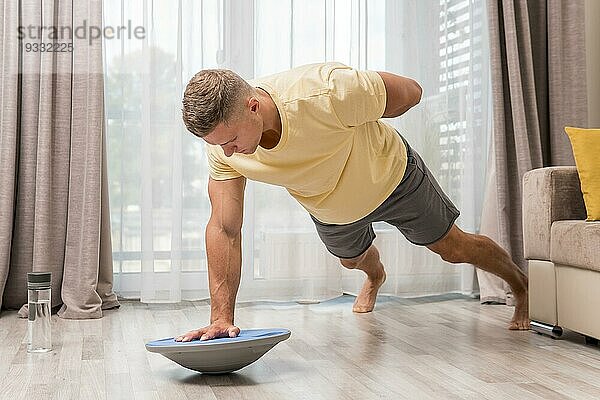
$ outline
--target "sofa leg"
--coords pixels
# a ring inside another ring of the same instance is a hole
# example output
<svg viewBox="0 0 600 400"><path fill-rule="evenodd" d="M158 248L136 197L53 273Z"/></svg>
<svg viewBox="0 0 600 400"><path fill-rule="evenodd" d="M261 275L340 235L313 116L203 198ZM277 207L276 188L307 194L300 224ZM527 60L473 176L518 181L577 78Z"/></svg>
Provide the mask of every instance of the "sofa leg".
<svg viewBox="0 0 600 400"><path fill-rule="evenodd" d="M597 346L599 342L598 339L590 336L584 335L585 337L585 341L586 345Z"/></svg>
<svg viewBox="0 0 600 400"><path fill-rule="evenodd" d="M537 333L542 334L548 335L554 339L558 338L562 335L563 331L560 326L555 326L543 323L536 321L531 321L530 326L531 330Z"/></svg>

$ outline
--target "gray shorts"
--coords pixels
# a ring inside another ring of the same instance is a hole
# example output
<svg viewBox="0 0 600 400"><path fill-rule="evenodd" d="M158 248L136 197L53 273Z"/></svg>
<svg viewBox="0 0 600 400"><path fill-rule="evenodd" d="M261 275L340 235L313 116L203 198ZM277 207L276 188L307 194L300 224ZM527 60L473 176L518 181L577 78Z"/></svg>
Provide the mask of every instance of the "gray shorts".
<svg viewBox="0 0 600 400"><path fill-rule="evenodd" d="M401 182L388 198L377 208L367 216L355 222L348 224L329 224L321 222L311 215L320 238L330 253L340 258L354 258L360 255L369 248L376 236L372 226L372 222L383 221L394 226L411 242L417 245L425 246L434 243L444 237L453 225L460 212L442 190L433 175L425 165L419 154L410 147L405 139L401 136L407 148L407 166Z"/></svg>

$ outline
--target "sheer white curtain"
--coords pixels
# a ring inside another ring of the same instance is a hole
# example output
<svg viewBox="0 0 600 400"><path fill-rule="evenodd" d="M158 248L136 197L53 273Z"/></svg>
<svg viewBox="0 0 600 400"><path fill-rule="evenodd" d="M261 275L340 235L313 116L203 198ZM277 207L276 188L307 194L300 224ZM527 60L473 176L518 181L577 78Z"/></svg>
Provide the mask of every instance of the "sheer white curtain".
<svg viewBox="0 0 600 400"><path fill-rule="evenodd" d="M227 0L105 0L105 24L113 26L132 24L146 27L145 39L106 40L105 47L109 174L114 258L115 290L123 297L140 297L143 302L168 302L209 297L203 232L211 212L207 194L207 167L202 141L185 131L180 114L182 90L190 77L202 68L230 68L248 79L312 62L339 61L360 69L385 70L417 79L425 90L421 103L404 116L390 121L419 151L462 212L458 225L470 231L478 231L485 172L489 114L487 34L484 0L249 0L245 1ZM247 185L243 237L243 273L238 300L282 300L317 301L360 290L364 277L360 271L347 271L324 249L307 214L282 188L251 182ZM388 278L380 293L407 296L456 292L471 294L475 287L473 267L449 265L425 248L413 246L396 230L383 223L374 226Z"/></svg>

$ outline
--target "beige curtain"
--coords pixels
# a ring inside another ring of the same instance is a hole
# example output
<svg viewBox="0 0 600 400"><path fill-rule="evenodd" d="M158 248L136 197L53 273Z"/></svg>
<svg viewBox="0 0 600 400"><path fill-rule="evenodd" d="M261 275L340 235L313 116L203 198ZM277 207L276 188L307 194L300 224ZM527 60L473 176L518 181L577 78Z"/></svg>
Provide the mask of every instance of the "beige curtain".
<svg viewBox="0 0 600 400"><path fill-rule="evenodd" d="M585 50L584 0L489 0L488 7L493 107L493 149L491 153L492 173L488 178L488 189L493 199L484 203L481 232L493 238L512 255L513 260L526 272L522 241L521 184L524 173L535 168L554 165L574 165L570 144L564 132L564 125L585 126L587 121L586 69ZM478 270L482 302L491 301L510 302L509 288L502 280Z"/></svg>
<svg viewBox="0 0 600 400"><path fill-rule="evenodd" d="M102 0L81 1L77 0L3 0L0 4L0 56L1 62L0 97L0 306L19 309L22 316L27 314L26 276L29 271L52 271L52 307L62 305L58 314L64 318L100 318L103 310L119 306L112 288L112 263L104 133L104 113L102 59L102 40L73 39L73 51L55 52L35 51L25 44L53 42L44 34L40 37L26 31L23 39L19 40L19 27L40 26L78 27L102 25ZM56 41L70 43L71 39L63 38Z"/></svg>

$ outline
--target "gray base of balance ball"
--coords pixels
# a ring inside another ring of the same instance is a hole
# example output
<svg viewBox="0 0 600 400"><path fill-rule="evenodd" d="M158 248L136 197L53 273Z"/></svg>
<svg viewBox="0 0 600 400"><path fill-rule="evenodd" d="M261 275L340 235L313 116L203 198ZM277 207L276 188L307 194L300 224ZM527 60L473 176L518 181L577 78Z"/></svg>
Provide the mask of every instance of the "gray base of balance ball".
<svg viewBox="0 0 600 400"><path fill-rule="evenodd" d="M234 338L220 338L204 341L196 340L188 342L176 342L173 337L149 342L145 346L148 351L160 354L186 368L207 374L221 374L233 372L250 364L258 359L278 343L289 338L292 333L286 329L253 329L249 330L241 330L239 335Z"/></svg>

